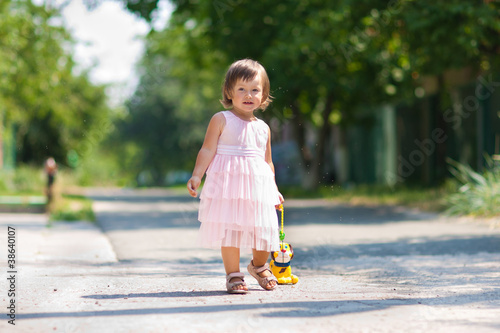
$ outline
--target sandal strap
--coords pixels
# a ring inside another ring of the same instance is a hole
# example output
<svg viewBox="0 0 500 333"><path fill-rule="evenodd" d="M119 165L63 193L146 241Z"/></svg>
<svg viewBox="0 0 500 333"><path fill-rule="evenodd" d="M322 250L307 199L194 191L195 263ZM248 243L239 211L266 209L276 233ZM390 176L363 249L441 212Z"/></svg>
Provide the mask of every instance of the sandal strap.
<svg viewBox="0 0 500 333"><path fill-rule="evenodd" d="M273 288L268 289L267 286L271 281L277 281L276 277L272 274L272 272L269 267L269 264L267 263L262 266L258 267L254 266L253 261L251 261L247 268L249 272L258 282L261 287L266 290L272 290L276 288L277 284L272 287ZM258 274L265 271L267 270L271 273L270 276L264 277L262 277Z"/></svg>
<svg viewBox="0 0 500 333"><path fill-rule="evenodd" d="M240 272L234 272L232 273L231 273L226 276L226 280L229 282L231 279L236 278L240 278L244 284L244 273ZM239 282L234 282L236 283L240 282L238 281Z"/></svg>
<svg viewBox="0 0 500 333"><path fill-rule="evenodd" d="M267 270L271 271L268 263L267 263L264 265L259 267L253 266L256 273L260 273L266 270Z"/></svg>
<svg viewBox="0 0 500 333"><path fill-rule="evenodd" d="M278 282L277 278L274 276L267 276L269 277L265 277L264 279L266 282L264 286L263 287L264 289L265 287L269 282L274 281Z"/></svg>
<svg viewBox="0 0 500 333"><path fill-rule="evenodd" d="M248 291L246 287L246 284L243 278L244 278L244 274L241 272L232 272L234 273L227 274L226 277L226 284L227 292L230 294L246 294ZM234 278L239 278L240 280L233 282L229 282ZM243 286L245 288L243 289L232 289L239 286Z"/></svg>

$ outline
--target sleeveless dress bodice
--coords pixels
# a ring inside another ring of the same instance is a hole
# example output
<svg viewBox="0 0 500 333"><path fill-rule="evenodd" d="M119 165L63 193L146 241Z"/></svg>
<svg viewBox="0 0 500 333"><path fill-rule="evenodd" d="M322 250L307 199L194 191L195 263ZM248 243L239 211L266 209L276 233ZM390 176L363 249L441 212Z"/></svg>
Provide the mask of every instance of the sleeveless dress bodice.
<svg viewBox="0 0 500 333"><path fill-rule="evenodd" d="M199 219L201 223L199 240L202 246L212 248L219 248L223 246L272 251L279 249L279 238L278 223L275 205L279 204L279 195L270 165L265 160L266 147L269 136L269 127L262 120L248 121L243 120L236 116L230 111L222 111L226 121L225 125L218 142L217 151L207 170L205 182L200 197Z"/></svg>

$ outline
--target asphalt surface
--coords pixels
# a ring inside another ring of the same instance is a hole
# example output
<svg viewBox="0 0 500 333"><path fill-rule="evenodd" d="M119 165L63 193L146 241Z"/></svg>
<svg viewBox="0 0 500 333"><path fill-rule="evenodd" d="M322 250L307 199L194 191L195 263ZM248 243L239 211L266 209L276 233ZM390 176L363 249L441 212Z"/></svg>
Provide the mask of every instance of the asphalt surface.
<svg viewBox="0 0 500 333"><path fill-rule="evenodd" d="M159 190L94 190L87 193L94 199L98 225L86 222L56 223L49 227L43 214L0 214L3 233L0 238L1 257L8 257L8 226L15 229L16 262L13 271L5 258L1 260L5 287L0 297L4 311L0 324L0 332L281 332L500 332L500 229L496 220L483 221L449 218L391 206L351 206L324 200L287 200L285 204L285 239L294 246L293 273L301 279L297 285L284 285L271 292L263 291L248 273L246 278L250 291L248 295L228 295L225 291L225 276L219 251L199 248L196 244L198 228L197 213L198 201L182 193ZM13 298L15 306L15 326L9 323L10 303ZM243 272L251 257L245 252L240 260ZM15 297L8 296L14 280Z"/></svg>

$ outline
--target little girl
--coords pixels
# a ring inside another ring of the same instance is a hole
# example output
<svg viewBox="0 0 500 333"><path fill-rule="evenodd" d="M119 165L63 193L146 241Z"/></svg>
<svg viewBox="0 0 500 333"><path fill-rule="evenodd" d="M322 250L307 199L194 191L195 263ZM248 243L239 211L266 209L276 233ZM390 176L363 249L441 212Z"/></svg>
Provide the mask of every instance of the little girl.
<svg viewBox="0 0 500 333"><path fill-rule="evenodd" d="M274 166L272 161L270 129L266 123L254 116L253 112L257 109L265 109L271 101L269 79L263 66L255 60L245 59L234 62L229 68L224 81L222 105L230 111L222 111L214 115L209 123L204 142L198 154L193 174L187 184L190 195L196 198L203 174L207 174L204 186L200 196L199 219L201 223L200 234L201 246L211 248L220 248L226 273L226 285L228 293L247 293L248 289L244 280L244 274L240 272L240 249L252 249L253 258L247 268L249 273L257 280L262 288L272 291L277 285L277 281L271 272L267 263L269 252L279 250L279 235L276 209L284 200L276 185L274 177Z"/></svg>

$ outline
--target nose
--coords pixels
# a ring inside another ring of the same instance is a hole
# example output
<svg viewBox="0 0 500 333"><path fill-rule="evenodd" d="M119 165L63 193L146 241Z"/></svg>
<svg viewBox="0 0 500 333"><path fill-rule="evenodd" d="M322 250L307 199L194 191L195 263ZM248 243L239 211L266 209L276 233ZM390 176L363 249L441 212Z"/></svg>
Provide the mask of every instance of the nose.
<svg viewBox="0 0 500 333"><path fill-rule="evenodd" d="M286 253L286 250L284 249L282 249L281 252Z"/></svg>

